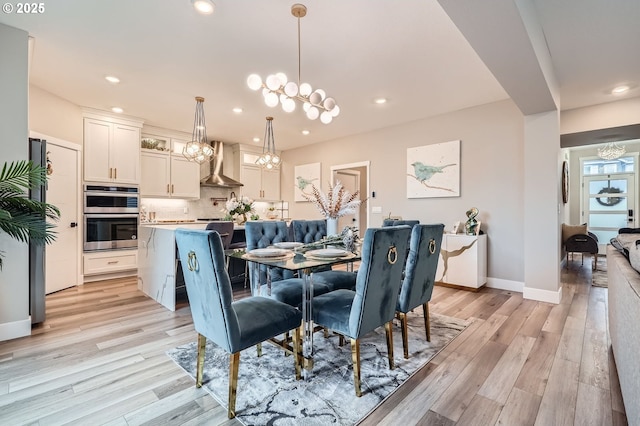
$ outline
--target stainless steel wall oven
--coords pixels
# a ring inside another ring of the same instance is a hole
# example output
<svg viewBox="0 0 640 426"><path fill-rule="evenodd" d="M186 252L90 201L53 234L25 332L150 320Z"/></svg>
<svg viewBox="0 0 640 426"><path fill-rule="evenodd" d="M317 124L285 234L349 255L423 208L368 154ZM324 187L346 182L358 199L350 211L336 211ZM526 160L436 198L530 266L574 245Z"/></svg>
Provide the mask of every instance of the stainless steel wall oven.
<svg viewBox="0 0 640 426"><path fill-rule="evenodd" d="M137 187L92 185L85 185L84 198L84 251L127 249L137 248L137 236L139 220L139 193Z"/></svg>

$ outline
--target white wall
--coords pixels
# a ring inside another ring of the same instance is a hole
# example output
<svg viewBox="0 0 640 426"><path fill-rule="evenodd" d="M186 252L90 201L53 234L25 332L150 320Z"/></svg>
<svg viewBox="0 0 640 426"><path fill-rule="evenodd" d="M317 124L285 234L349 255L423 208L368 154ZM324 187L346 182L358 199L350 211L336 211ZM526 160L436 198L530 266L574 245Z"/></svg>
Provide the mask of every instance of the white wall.
<svg viewBox="0 0 640 426"><path fill-rule="evenodd" d="M281 190L282 198L289 202L291 218L320 218L320 214L308 202L294 202L294 166L317 161L322 163L321 181L323 189L327 189L331 166L370 160L370 193L375 190L377 196L369 200L370 206L381 206L383 214L371 214L370 226L380 226L383 218L390 213L408 219L418 219L423 223L441 222L448 226L454 222L466 220L465 212L471 207L478 207L483 230L488 234L488 275L492 278L522 283L524 279L523 232L524 201L523 188L523 116L513 103L508 100L472 108L379 130L283 152ZM461 197L408 199L406 195L406 174L407 148L461 139Z"/></svg>
<svg viewBox="0 0 640 426"><path fill-rule="evenodd" d="M30 130L74 143L79 145L83 145L83 121L82 112L80 107L68 101L35 86L29 85L29 126Z"/></svg>
<svg viewBox="0 0 640 426"><path fill-rule="evenodd" d="M28 158L28 34L23 31L0 24L0 57L2 61L0 68L0 164ZM3 269L0 273L0 341L30 334L31 326L29 315L29 281L28 248L27 244L16 242L0 230L0 250L4 252Z"/></svg>
<svg viewBox="0 0 640 426"><path fill-rule="evenodd" d="M561 134L566 134L621 126L640 123L640 97L637 97L593 106L563 111L561 114Z"/></svg>

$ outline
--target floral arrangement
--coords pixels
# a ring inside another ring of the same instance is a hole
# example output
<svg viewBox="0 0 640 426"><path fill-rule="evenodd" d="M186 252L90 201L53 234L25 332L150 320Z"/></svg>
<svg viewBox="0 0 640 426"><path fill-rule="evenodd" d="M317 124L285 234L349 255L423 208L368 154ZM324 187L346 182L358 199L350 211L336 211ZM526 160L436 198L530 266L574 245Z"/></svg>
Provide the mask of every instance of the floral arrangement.
<svg viewBox="0 0 640 426"><path fill-rule="evenodd" d="M326 194L312 184L311 196L303 193L304 198L315 204L316 207L325 218L335 219L342 216L355 213L361 202L358 198L359 190L352 194L345 188L339 180L336 180L335 186L331 187L328 193Z"/></svg>
<svg viewBox="0 0 640 426"><path fill-rule="evenodd" d="M243 196L239 198L233 197L226 202L225 207L227 212L227 216L234 218L241 215L245 215L253 212L254 205L254 201L248 197Z"/></svg>

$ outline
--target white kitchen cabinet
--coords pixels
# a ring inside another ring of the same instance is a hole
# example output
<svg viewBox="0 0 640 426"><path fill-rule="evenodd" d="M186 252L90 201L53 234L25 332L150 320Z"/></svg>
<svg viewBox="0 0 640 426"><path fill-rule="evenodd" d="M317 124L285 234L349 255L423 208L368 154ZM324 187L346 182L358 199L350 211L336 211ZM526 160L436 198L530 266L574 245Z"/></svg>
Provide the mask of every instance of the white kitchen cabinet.
<svg viewBox="0 0 640 426"><path fill-rule="evenodd" d="M85 116L84 121L84 181L130 184L138 185L140 180L140 131L142 124L137 122L113 119L107 116L103 119Z"/></svg>
<svg viewBox="0 0 640 426"><path fill-rule="evenodd" d="M472 236L461 234L444 234L441 249L436 276L436 282L469 289L475 290L487 283L487 235Z"/></svg>
<svg viewBox="0 0 640 426"><path fill-rule="evenodd" d="M106 274L130 271L135 271L137 268L137 250L116 250L112 251L106 251L86 252L83 256L83 273L85 276L99 274Z"/></svg>
<svg viewBox="0 0 640 426"><path fill-rule="evenodd" d="M239 176L236 178L244 185L241 189L242 194L255 200L264 201L273 201L280 200L280 170L270 171L266 171L256 164L261 152L247 150L241 146L238 157L240 161L239 168Z"/></svg>
<svg viewBox="0 0 640 426"><path fill-rule="evenodd" d="M142 149L141 158L141 172L140 192L142 197L168 198L200 198L200 169L197 163L188 161L182 154L182 147L185 142L181 140L166 138L167 145L172 147L171 151L162 151L155 149Z"/></svg>

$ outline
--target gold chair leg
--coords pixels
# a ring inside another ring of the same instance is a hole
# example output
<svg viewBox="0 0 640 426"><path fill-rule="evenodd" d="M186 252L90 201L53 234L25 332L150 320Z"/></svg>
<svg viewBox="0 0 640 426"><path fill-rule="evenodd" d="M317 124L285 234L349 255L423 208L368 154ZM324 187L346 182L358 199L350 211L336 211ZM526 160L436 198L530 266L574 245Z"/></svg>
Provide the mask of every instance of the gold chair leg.
<svg viewBox="0 0 640 426"><path fill-rule="evenodd" d="M361 375L360 366L360 354L359 339L351 339L351 346L353 367L355 392L357 397L361 397L362 396L360 380L360 373Z"/></svg>
<svg viewBox="0 0 640 426"><path fill-rule="evenodd" d="M403 344L404 358L407 359L409 358L408 349L408 341L407 318L407 314L405 313L398 313L401 323L402 340Z"/></svg>
<svg viewBox="0 0 640 426"><path fill-rule="evenodd" d="M199 388L202 386L203 370L204 361L205 357L206 337L204 335L198 334L198 344L197 357L196 380L196 387Z"/></svg>
<svg viewBox="0 0 640 426"><path fill-rule="evenodd" d="M426 332L426 339L429 343L431 340L430 324L430 320L429 307L428 302L427 302L423 304L423 309L425 326Z"/></svg>
<svg viewBox="0 0 640 426"><path fill-rule="evenodd" d="M323 332L325 340L327 337L328 339L329 334L328 334L329 332L327 327L323 327Z"/></svg>
<svg viewBox="0 0 640 426"><path fill-rule="evenodd" d="M301 346L301 338L300 327L296 327L293 331L293 341L294 363L296 380L301 380L301 359L302 355Z"/></svg>
<svg viewBox="0 0 640 426"><path fill-rule="evenodd" d="M262 343L258 343L256 346L257 353L257 357L261 357L262 355Z"/></svg>
<svg viewBox="0 0 640 426"><path fill-rule="evenodd" d="M290 340L289 332L287 330L284 335L284 341L283 343L287 346ZM284 356L287 357L289 356L289 353L286 351L285 350Z"/></svg>
<svg viewBox="0 0 640 426"><path fill-rule="evenodd" d="M388 352L389 363L389 367L392 371L395 368L394 363L393 347L392 326L392 321L390 321L385 324L386 336Z"/></svg>
<svg viewBox="0 0 640 426"><path fill-rule="evenodd" d="M239 361L240 357L240 352L237 352L230 355L229 378L228 416L229 419L234 418L236 414L235 413L235 406L237 390L238 374Z"/></svg>

